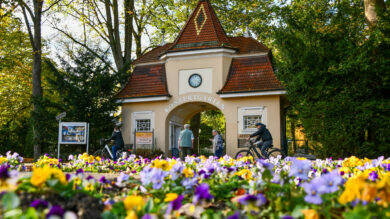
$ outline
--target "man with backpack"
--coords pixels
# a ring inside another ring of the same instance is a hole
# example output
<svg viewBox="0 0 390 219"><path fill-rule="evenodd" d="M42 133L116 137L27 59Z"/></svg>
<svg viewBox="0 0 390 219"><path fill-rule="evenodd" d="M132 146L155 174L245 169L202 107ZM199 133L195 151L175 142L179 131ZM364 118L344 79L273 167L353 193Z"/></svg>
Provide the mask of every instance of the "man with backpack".
<svg viewBox="0 0 390 219"><path fill-rule="evenodd" d="M273 139L272 138L271 134L268 129L267 129L265 124L260 123L256 123L256 127L258 130L247 138L248 140L253 137L257 136L256 141L254 144L258 146L261 149L262 155L268 158L267 149L272 146Z"/></svg>

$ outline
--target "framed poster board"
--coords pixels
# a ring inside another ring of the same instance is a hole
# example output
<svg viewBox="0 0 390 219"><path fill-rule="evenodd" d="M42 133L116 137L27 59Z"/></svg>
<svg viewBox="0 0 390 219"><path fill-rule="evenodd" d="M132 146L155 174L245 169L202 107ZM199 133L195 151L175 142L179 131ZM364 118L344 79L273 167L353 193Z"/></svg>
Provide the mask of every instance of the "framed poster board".
<svg viewBox="0 0 390 219"><path fill-rule="evenodd" d="M136 139L135 137L136 141L136 144L151 144L149 145L153 144L153 132L136 132Z"/></svg>
<svg viewBox="0 0 390 219"><path fill-rule="evenodd" d="M87 123L83 122L62 122L60 123L59 142L61 144L87 144L87 131L88 133L87 127Z"/></svg>

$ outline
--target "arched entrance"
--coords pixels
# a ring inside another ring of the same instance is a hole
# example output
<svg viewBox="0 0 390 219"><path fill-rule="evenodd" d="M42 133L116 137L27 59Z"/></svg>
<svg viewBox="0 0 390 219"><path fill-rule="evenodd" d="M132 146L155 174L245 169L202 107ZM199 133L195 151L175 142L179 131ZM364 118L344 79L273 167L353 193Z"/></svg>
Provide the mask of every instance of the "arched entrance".
<svg viewBox="0 0 390 219"><path fill-rule="evenodd" d="M166 152L170 151L173 147L179 147L177 145L180 132L183 128L185 123L191 119L195 115L201 112L212 110L220 111L223 115L223 111L218 107L207 102L188 102L177 106L171 110L166 118L166 122L165 125L166 129L165 138L166 139L165 146L165 150ZM210 135L211 137L211 132Z"/></svg>

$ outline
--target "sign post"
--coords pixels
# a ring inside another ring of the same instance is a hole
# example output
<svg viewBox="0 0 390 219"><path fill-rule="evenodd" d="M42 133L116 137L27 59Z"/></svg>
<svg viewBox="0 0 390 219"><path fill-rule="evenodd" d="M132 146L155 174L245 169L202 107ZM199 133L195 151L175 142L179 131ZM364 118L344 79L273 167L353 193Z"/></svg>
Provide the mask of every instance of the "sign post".
<svg viewBox="0 0 390 219"><path fill-rule="evenodd" d="M61 133L61 119L65 117L66 116L66 112L62 112L62 113L56 116L56 120L59 121L59 133ZM60 152L60 138L59 136L58 141L57 156L59 160Z"/></svg>

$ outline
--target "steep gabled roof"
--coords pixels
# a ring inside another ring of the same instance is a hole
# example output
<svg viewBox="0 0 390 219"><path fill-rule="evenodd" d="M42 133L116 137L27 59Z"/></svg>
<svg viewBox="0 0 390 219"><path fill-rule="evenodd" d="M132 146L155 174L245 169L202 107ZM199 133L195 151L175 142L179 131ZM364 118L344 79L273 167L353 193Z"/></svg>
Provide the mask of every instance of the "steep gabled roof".
<svg viewBox="0 0 390 219"><path fill-rule="evenodd" d="M136 66L128 82L124 88L117 94L115 98L120 99L130 98L160 96L169 96L167 85L165 68L165 64L155 64L157 65L152 65Z"/></svg>
<svg viewBox="0 0 390 219"><path fill-rule="evenodd" d="M229 41L229 40L209 1L207 0L200 0L197 5L195 9L187 21L184 27L180 33L171 47L166 51L169 52L197 49L214 48L233 48Z"/></svg>
<svg viewBox="0 0 390 219"><path fill-rule="evenodd" d="M222 94L230 93L249 92L253 92L271 90L280 90L284 89L279 81L276 77L272 68L271 62L266 54L262 56L258 56L238 58L233 58L228 77L224 87L217 93Z"/></svg>

